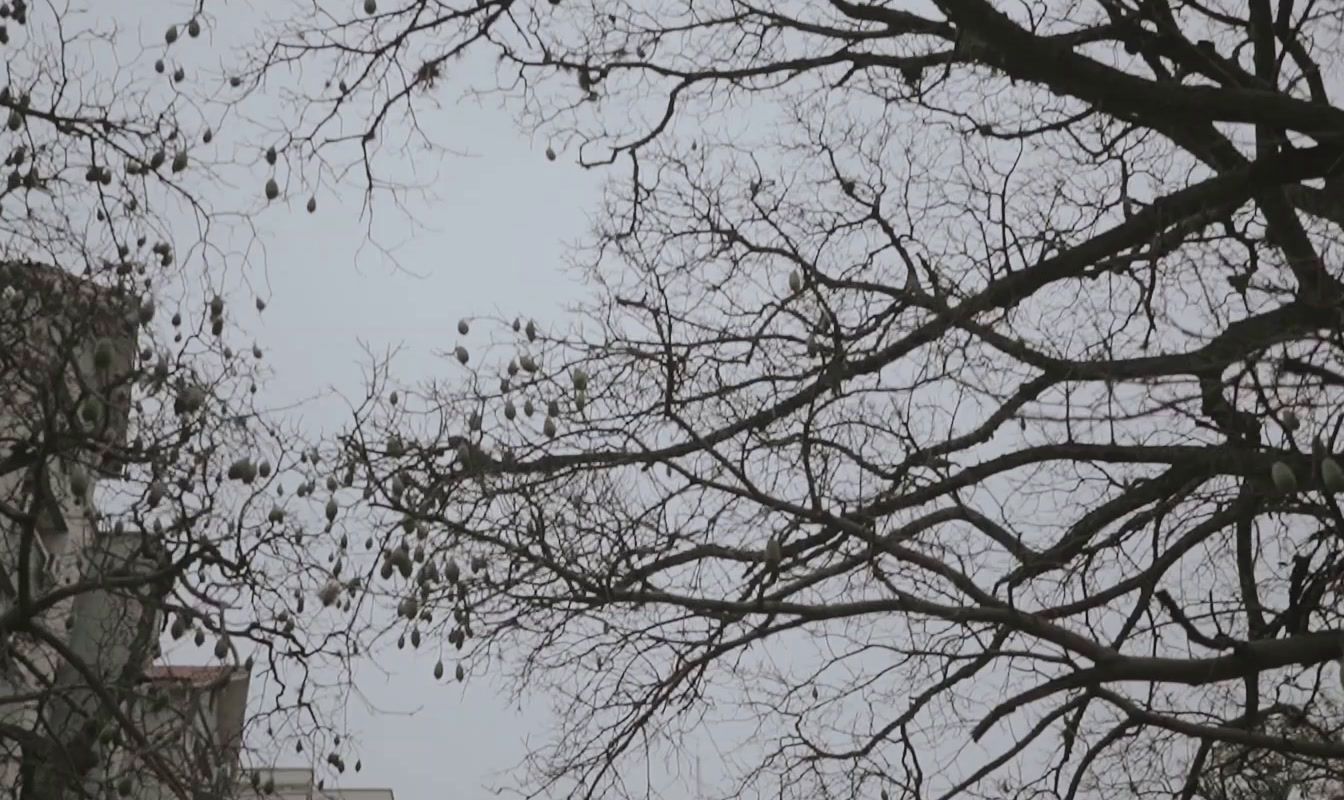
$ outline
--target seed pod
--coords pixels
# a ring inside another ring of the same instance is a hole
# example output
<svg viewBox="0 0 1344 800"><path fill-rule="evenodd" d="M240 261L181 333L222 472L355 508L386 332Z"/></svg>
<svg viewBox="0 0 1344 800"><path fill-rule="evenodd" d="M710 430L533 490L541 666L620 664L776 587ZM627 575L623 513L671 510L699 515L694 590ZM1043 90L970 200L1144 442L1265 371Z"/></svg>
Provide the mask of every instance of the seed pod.
<svg viewBox="0 0 1344 800"><path fill-rule="evenodd" d="M258 312L264 311L266 307L266 303L261 297L257 297L255 301L255 306Z"/></svg>
<svg viewBox="0 0 1344 800"><path fill-rule="evenodd" d="M548 146L545 151L546 158L550 161L555 161L557 157L556 153L552 147Z"/></svg>
<svg viewBox="0 0 1344 800"><path fill-rule="evenodd" d="M111 367L114 353L112 344L110 340L104 338L97 341L93 354L93 364L96 369L101 370L106 370Z"/></svg>
<svg viewBox="0 0 1344 800"><path fill-rule="evenodd" d="M193 17L188 24L188 35L194 38L199 36L201 32L201 27L199 21Z"/></svg>
<svg viewBox="0 0 1344 800"><path fill-rule="evenodd" d="M469 360L469 354L467 350L464 346L460 345L456 347L454 352L457 359L461 364L467 364Z"/></svg>
<svg viewBox="0 0 1344 800"><path fill-rule="evenodd" d="M337 516L338 510L338 505L335 499L333 498L328 500L325 509L325 514L328 521L333 522Z"/></svg>
<svg viewBox="0 0 1344 800"><path fill-rule="evenodd" d="M280 506L276 505L271 510L268 515L268 521L273 524L279 524L283 522L285 517L285 511Z"/></svg>
<svg viewBox="0 0 1344 800"><path fill-rule="evenodd" d="M507 420L514 420L517 413L516 407L512 401L506 401L504 408L504 415Z"/></svg>
<svg viewBox="0 0 1344 800"><path fill-rule="evenodd" d="M369 15L375 14L377 10L376 0L364 0L363 8L365 13Z"/></svg>
<svg viewBox="0 0 1344 800"><path fill-rule="evenodd" d="M421 640L421 635L417 627L412 629L410 639L413 648L418 648Z"/></svg>
<svg viewBox="0 0 1344 800"><path fill-rule="evenodd" d="M1297 481L1295 475L1290 467L1285 463L1281 461L1275 461L1271 468L1271 477L1274 484L1279 491L1285 493L1291 493L1297 491Z"/></svg>
<svg viewBox="0 0 1344 800"><path fill-rule="evenodd" d="M436 680L441 679L444 673L444 665L441 659L436 664L434 668L434 676Z"/></svg>
<svg viewBox="0 0 1344 800"><path fill-rule="evenodd" d="M216 658L223 659L227 657L229 653L229 641L226 634L221 634L216 643L214 649L214 654Z"/></svg>
<svg viewBox="0 0 1344 800"><path fill-rule="evenodd" d="M186 169L188 165L188 154L184 151L178 151L175 155L171 166L172 172L180 172Z"/></svg>
<svg viewBox="0 0 1344 800"><path fill-rule="evenodd" d="M516 316L512 324L512 328L515 333L521 331L521 319Z"/></svg>
<svg viewBox="0 0 1344 800"><path fill-rule="evenodd" d="M575 368L571 374L572 383L577 392L585 392L588 385L588 375L582 368Z"/></svg>
<svg viewBox="0 0 1344 800"><path fill-rule="evenodd" d="M460 335L467 335L469 332L469 322L465 319L460 319L457 325L457 329Z"/></svg>
<svg viewBox="0 0 1344 800"><path fill-rule="evenodd" d="M553 417L547 417L543 424L543 433L548 437L554 437L557 433L557 426Z"/></svg>
<svg viewBox="0 0 1344 800"><path fill-rule="evenodd" d="M445 564L444 573L447 580L452 584L456 584L460 576L460 569L458 565L451 557Z"/></svg>
<svg viewBox="0 0 1344 800"><path fill-rule="evenodd" d="M173 44L178 38L178 30L176 25L170 25L165 32L165 42L169 45Z"/></svg>
<svg viewBox="0 0 1344 800"><path fill-rule="evenodd" d="M315 212L317 208L317 202L315 196L311 196L307 202L306 207L307 212L311 214Z"/></svg>
<svg viewBox="0 0 1344 800"><path fill-rule="evenodd" d="M1325 457L1321 463L1321 471L1323 484L1331 493L1339 493L1344 492L1344 471L1338 462L1331 457Z"/></svg>
<svg viewBox="0 0 1344 800"><path fill-rule="evenodd" d="M328 476L326 480L326 489L330 492L335 492L338 488L338 483L335 476Z"/></svg>
<svg viewBox="0 0 1344 800"><path fill-rule="evenodd" d="M1292 432L1298 429L1300 425L1300 419L1294 411L1290 410L1285 410L1281 416L1281 425L1284 430L1288 432Z"/></svg>
<svg viewBox="0 0 1344 800"><path fill-rule="evenodd" d="M539 368L538 363L529 355L524 355L519 358L519 362L522 369L530 373L535 373Z"/></svg>
<svg viewBox="0 0 1344 800"><path fill-rule="evenodd" d="M799 292L803 287L803 283L802 278L799 272L795 270L790 273L788 281L790 290L795 293Z"/></svg>
<svg viewBox="0 0 1344 800"><path fill-rule="evenodd" d="M279 196L280 192L278 185L274 178L269 178L266 183L264 189L264 193L267 200L274 200Z"/></svg>
<svg viewBox="0 0 1344 800"><path fill-rule="evenodd" d="M464 680L465 676L465 671L463 666L459 663L456 667L455 671L455 675L456 679L460 682Z"/></svg>
<svg viewBox="0 0 1344 800"><path fill-rule="evenodd" d="M529 320L526 325L525 332L527 337L530 342L535 341L537 337L537 329L534 321Z"/></svg>
<svg viewBox="0 0 1344 800"><path fill-rule="evenodd" d="M87 494L90 488L89 479L83 468L76 464L70 467L68 473L68 480L70 489L77 499L82 500Z"/></svg>
<svg viewBox="0 0 1344 800"><path fill-rule="evenodd" d="M342 587L339 581L333 577L326 582L319 591L318 596L324 607L330 607L338 599Z"/></svg>
<svg viewBox="0 0 1344 800"><path fill-rule="evenodd" d="M777 567L782 559L782 548L777 538L772 536L767 541L764 553L766 564L772 568Z"/></svg>

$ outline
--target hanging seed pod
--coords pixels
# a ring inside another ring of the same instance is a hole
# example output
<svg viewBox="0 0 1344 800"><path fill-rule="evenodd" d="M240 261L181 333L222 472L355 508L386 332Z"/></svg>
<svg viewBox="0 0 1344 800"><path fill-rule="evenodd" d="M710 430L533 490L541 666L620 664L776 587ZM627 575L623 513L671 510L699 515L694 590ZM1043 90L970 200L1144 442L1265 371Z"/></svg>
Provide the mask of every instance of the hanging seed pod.
<svg viewBox="0 0 1344 800"><path fill-rule="evenodd" d="M577 392L582 392L586 391L588 384L588 375L582 368L575 368L571 373L571 379L574 387Z"/></svg>
<svg viewBox="0 0 1344 800"><path fill-rule="evenodd" d="M97 341L93 354L93 363L96 369L101 371L109 369L111 367L114 355L113 346L110 340L104 338Z"/></svg>
<svg viewBox="0 0 1344 800"><path fill-rule="evenodd" d="M439 659L438 663L434 665L434 680L438 680L443 677L443 659Z"/></svg>
<svg viewBox="0 0 1344 800"><path fill-rule="evenodd" d="M1281 416L1281 425L1284 430L1291 433L1297 430L1300 426L1300 419L1294 411L1290 410L1285 410Z"/></svg>
<svg viewBox="0 0 1344 800"><path fill-rule="evenodd" d="M460 662L455 669L455 675L456 679L460 682L464 680L465 676L465 669Z"/></svg>
<svg viewBox="0 0 1344 800"><path fill-rule="evenodd" d="M555 151L552 147L548 146L545 151L545 156L548 161L556 161L557 155Z"/></svg>
<svg viewBox="0 0 1344 800"><path fill-rule="evenodd" d="M506 401L504 408L504 415L506 419L511 421L515 419L517 414L517 410L516 407L512 401Z"/></svg>
<svg viewBox="0 0 1344 800"><path fill-rule="evenodd" d="M522 369L530 373L535 373L539 368L539 364L534 358L529 355L524 355L519 358L519 363Z"/></svg>
<svg viewBox="0 0 1344 800"><path fill-rule="evenodd" d="M802 290L803 286L803 281L799 272L795 270L790 273L788 280L789 287L792 293L796 293Z"/></svg>
<svg viewBox="0 0 1344 800"><path fill-rule="evenodd" d="M1332 493L1339 493L1344 492L1344 470L1336 460L1331 457L1325 457L1321 463L1321 472L1323 485Z"/></svg>
<svg viewBox="0 0 1344 800"><path fill-rule="evenodd" d="M333 498L328 500L325 509L325 515L329 523L334 521L337 515L339 507L335 499Z"/></svg>
<svg viewBox="0 0 1344 800"><path fill-rule="evenodd" d="M270 476L272 468L268 461L262 461L258 466L258 475L264 479Z"/></svg>
<svg viewBox="0 0 1344 800"><path fill-rule="evenodd" d="M782 559L782 548L777 538L772 536L767 541L764 555L766 564L772 568L778 567Z"/></svg>
<svg viewBox="0 0 1344 800"><path fill-rule="evenodd" d="M517 359L511 359L507 367L507 372L509 376L516 376L519 370L519 367Z"/></svg>
<svg viewBox="0 0 1344 800"><path fill-rule="evenodd" d="M469 354L467 350L464 346L459 345L455 348L454 353L457 360L464 365L468 363L469 359Z"/></svg>
<svg viewBox="0 0 1344 800"><path fill-rule="evenodd" d="M421 641L421 636L418 627L413 627L411 633L410 640L413 648L418 648Z"/></svg>
<svg viewBox="0 0 1344 800"><path fill-rule="evenodd" d="M338 483L335 476L328 476L325 483L327 491L334 492L338 489Z"/></svg>
<svg viewBox="0 0 1344 800"><path fill-rule="evenodd" d="M204 630L198 628L195 632L194 637L194 644L198 647L203 646L206 638Z"/></svg>
<svg viewBox="0 0 1344 800"><path fill-rule="evenodd" d="M543 433L548 437L554 437L557 433L557 426L553 417L547 417L543 424Z"/></svg>
<svg viewBox="0 0 1344 800"><path fill-rule="evenodd" d="M264 188L264 193L267 200L275 200L280 195L280 190L278 185L274 178L269 178L266 182Z"/></svg>
<svg viewBox="0 0 1344 800"><path fill-rule="evenodd" d="M222 660L228 656L229 652L229 641L227 635L221 634L216 643L214 649L214 653L215 657Z"/></svg>
<svg viewBox="0 0 1344 800"><path fill-rule="evenodd" d="M333 577L324 584L319 591L318 596L324 607L330 607L339 598L342 586L338 580Z"/></svg>
<svg viewBox="0 0 1344 800"><path fill-rule="evenodd" d="M176 25L170 25L165 32L165 41L167 45L171 45L177 41L179 34Z"/></svg>
<svg viewBox="0 0 1344 800"><path fill-rule="evenodd" d="M530 399L527 399L524 404L524 413L527 417L531 417L535 412L535 407Z"/></svg>
<svg viewBox="0 0 1344 800"><path fill-rule="evenodd" d="M1290 467L1285 463L1281 461L1275 461L1271 468L1271 477L1275 486L1280 492L1287 493L1294 493L1297 489L1297 481L1295 475Z"/></svg>
<svg viewBox="0 0 1344 800"><path fill-rule="evenodd" d="M469 332L469 322L465 319L460 319L457 325L457 329L460 335L467 335Z"/></svg>
<svg viewBox="0 0 1344 800"><path fill-rule="evenodd" d="M533 320L529 320L526 325L525 329L525 333L529 342L534 342L537 337L537 328Z"/></svg>
<svg viewBox="0 0 1344 800"><path fill-rule="evenodd" d="M255 306L258 312L261 312L265 310L267 304L261 297L257 297L255 301Z"/></svg>
<svg viewBox="0 0 1344 800"><path fill-rule="evenodd" d="M311 214L316 212L317 206L317 202L315 196L311 196L307 202L306 207L307 212Z"/></svg>
<svg viewBox="0 0 1344 800"><path fill-rule="evenodd" d="M363 6L364 12L368 15L372 15L376 13L377 9L377 5L376 0L364 0Z"/></svg>
<svg viewBox="0 0 1344 800"><path fill-rule="evenodd" d="M460 568L454 559L449 558L444 567L444 575L450 584L457 584L460 577Z"/></svg>
<svg viewBox="0 0 1344 800"><path fill-rule="evenodd" d="M186 169L188 165L188 154L184 151L178 151L174 156L171 168L173 172L180 172Z"/></svg>
<svg viewBox="0 0 1344 800"><path fill-rule="evenodd" d="M516 333L521 331L522 324L520 318L516 317L515 318L512 323L512 330Z"/></svg>
<svg viewBox="0 0 1344 800"><path fill-rule="evenodd" d="M560 409L558 401L554 399L547 402L547 412L548 416L557 417L560 415Z"/></svg>
<svg viewBox="0 0 1344 800"><path fill-rule="evenodd" d="M70 490L77 499L82 500L89 492L90 485L88 476L82 468L77 464L71 466L68 471L68 479Z"/></svg>

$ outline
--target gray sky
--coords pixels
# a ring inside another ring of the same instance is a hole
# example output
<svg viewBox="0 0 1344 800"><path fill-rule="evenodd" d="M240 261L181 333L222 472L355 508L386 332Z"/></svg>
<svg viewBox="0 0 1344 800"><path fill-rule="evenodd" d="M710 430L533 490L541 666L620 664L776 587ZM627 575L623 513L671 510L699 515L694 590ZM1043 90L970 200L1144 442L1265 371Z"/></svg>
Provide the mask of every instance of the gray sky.
<svg viewBox="0 0 1344 800"><path fill-rule="evenodd" d="M403 345L395 373L403 383L450 374L450 367L430 354L456 345L455 323L459 317L486 314L535 316L541 322L560 319L564 302L577 298L579 289L562 268L562 245L584 234L598 197L598 178L562 156L554 164L544 158L545 145L521 136L507 112L455 102L464 83L458 78L447 81L439 94L445 109L421 118L426 129L464 155L420 152L411 166L416 181L432 180L437 201L416 206L413 215L423 227L413 228L405 214L390 206L376 207L372 233L379 244L391 249L395 264L367 240L369 220L363 215L361 187L350 181L341 195L319 194L319 213L305 214L306 194L287 195L254 218L263 252L248 275L270 306L258 319L250 309L250 293L235 274L230 282L243 316L276 374L263 395L277 405L307 398L330 387L356 397L363 392L361 339L376 353ZM438 653L426 645L414 659L411 650L392 651L361 670L357 683L376 712L356 702L347 709L349 730L360 743L363 773L346 772L342 786L391 786L400 800L477 797L493 772L513 766L524 753L524 737L542 732L545 715L537 706L524 716L484 682L435 683L430 672ZM162 52L163 27L189 18L188 0L95 3L94 18L118 24L123 69L148 71ZM205 69L227 60L228 49L255 35L259 8L276 15L282 3L228 4L222 5L200 41L177 46L169 55ZM295 412L309 435L337 429L347 419L342 401L332 397L304 405ZM235 189L215 186L212 197L220 208L259 207L264 173L242 178ZM248 107L251 114L284 113L278 101L253 97ZM182 663L209 661L209 653L188 646L169 655ZM280 765L301 766L291 749ZM219 147L230 140L221 130Z"/></svg>

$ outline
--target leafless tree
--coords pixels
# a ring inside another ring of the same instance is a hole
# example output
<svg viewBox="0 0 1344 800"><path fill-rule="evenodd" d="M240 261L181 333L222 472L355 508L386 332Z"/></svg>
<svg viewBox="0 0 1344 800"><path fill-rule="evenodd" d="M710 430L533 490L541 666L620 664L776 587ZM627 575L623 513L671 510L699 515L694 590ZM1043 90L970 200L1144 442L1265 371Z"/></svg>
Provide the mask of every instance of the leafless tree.
<svg viewBox="0 0 1344 800"><path fill-rule="evenodd" d="M240 670L264 689L267 705L250 709L247 728L277 740L329 748L333 734L321 713L321 693L341 681L339 671L310 674L319 665L342 665L357 648L355 622L326 623L316 615L324 606L349 605L351 592L330 590L341 546L331 528L321 455L256 397L266 373L261 347L239 345L240 332L265 301L226 293L223 279L250 266L216 232L230 220L211 201L217 167L226 166L204 101L176 56L201 44L205 10L188 5L150 48L126 62L127 32L63 3L0 2L0 46L7 68L0 86L0 113L4 118L0 203L0 796L31 800L92 797L213 797L238 789L239 732L200 732L201 699L226 688ZM238 668L218 671L218 682L155 677L161 637L203 647L200 657ZM331 771L344 770L344 750L326 755ZM224 76L218 89L244 91L240 81Z"/></svg>
<svg viewBox="0 0 1344 800"><path fill-rule="evenodd" d="M570 2L384 0L327 7L281 34L251 68L258 78L300 65L325 85L302 88L294 137L319 158L360 163L374 188L380 162L466 53L497 57L499 82L472 91L509 99L548 156L613 169L597 232L571 259L591 287L590 301L558 331L516 321L464 320L446 379L405 383L384 363L344 442L384 534L362 574L398 602L406 632L462 650L460 675L494 668L557 699L559 727L522 782L536 795L645 796L658 788L644 765L709 726L726 742L724 797L1231 797L1266 791L1265 765L1293 779L1302 798L1338 793L1344 761L1336 661L1343 652L1340 440L1344 109L1335 103L1344 12L1333 2L1098 0L1087 2Z"/></svg>

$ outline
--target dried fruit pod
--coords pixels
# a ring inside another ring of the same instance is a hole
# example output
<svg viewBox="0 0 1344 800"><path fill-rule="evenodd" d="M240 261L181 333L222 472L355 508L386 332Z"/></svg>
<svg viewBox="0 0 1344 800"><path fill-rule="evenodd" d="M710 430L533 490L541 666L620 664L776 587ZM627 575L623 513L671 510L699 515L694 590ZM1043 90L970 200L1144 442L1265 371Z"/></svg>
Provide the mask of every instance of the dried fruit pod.
<svg viewBox="0 0 1344 800"><path fill-rule="evenodd" d="M773 568L778 566L782 559L782 548L777 538L772 536L767 541L764 554L767 565Z"/></svg>
<svg viewBox="0 0 1344 800"><path fill-rule="evenodd" d="M324 607L330 607L339 598L342 586L338 580L333 577L326 582L318 592L318 596Z"/></svg>
<svg viewBox="0 0 1344 800"><path fill-rule="evenodd" d="M469 332L469 322L465 319L460 319L457 325L457 329L460 335L467 335Z"/></svg>
<svg viewBox="0 0 1344 800"><path fill-rule="evenodd" d="M280 192L278 185L274 178L267 179L264 189L264 193L267 200L274 200L279 196Z"/></svg>
<svg viewBox="0 0 1344 800"><path fill-rule="evenodd" d="M462 664L459 663L455 669L455 677L459 682L464 680L465 676L465 670Z"/></svg>
<svg viewBox="0 0 1344 800"><path fill-rule="evenodd" d="M434 668L434 676L436 680L442 678L444 673L444 665L441 659L436 664Z"/></svg>
<svg viewBox="0 0 1344 800"><path fill-rule="evenodd" d="M790 290L795 293L801 291L803 287L803 281L799 272L795 270L790 273L788 281Z"/></svg>
<svg viewBox="0 0 1344 800"><path fill-rule="evenodd" d="M221 634L216 643L214 649L215 658L224 659L229 655L229 641L226 634Z"/></svg>
<svg viewBox="0 0 1344 800"><path fill-rule="evenodd" d="M365 13L369 15L375 14L377 10L376 0L364 0L363 7Z"/></svg>
<svg viewBox="0 0 1344 800"><path fill-rule="evenodd" d="M454 352L457 359L463 365L467 364L469 360L469 354L467 350L464 346L460 345L456 347Z"/></svg>
<svg viewBox="0 0 1344 800"><path fill-rule="evenodd" d="M1331 457L1326 457L1322 460L1321 467L1322 482L1331 493L1339 493L1344 492L1344 470L1336 460Z"/></svg>
<svg viewBox="0 0 1344 800"><path fill-rule="evenodd" d="M1285 431L1292 432L1297 430L1300 426L1300 419L1294 411L1290 410L1285 410L1282 414L1280 419L1281 425Z"/></svg>
<svg viewBox="0 0 1344 800"><path fill-rule="evenodd" d="M1284 461L1275 461L1271 468L1271 478L1275 486L1280 492L1287 493L1291 493L1296 491L1298 487L1296 476L1290 467Z"/></svg>

